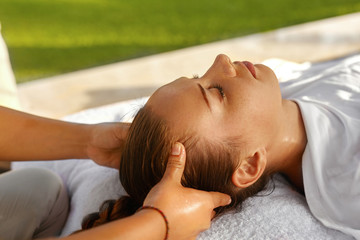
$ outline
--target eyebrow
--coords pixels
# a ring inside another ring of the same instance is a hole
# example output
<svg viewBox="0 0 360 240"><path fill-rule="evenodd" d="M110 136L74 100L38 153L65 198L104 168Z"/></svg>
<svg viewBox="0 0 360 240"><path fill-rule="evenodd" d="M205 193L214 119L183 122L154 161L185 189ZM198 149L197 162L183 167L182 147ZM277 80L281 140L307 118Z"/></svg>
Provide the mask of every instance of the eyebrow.
<svg viewBox="0 0 360 240"><path fill-rule="evenodd" d="M199 84L197 84L200 89L202 95L207 105L211 112L211 108L208 100L207 95L203 87L198 83Z"/></svg>

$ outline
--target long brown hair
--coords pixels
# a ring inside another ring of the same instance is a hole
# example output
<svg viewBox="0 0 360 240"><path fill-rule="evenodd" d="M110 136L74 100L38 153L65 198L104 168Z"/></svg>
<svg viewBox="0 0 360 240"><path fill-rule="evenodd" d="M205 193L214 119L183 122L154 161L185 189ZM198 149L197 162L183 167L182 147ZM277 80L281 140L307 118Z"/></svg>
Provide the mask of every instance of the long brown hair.
<svg viewBox="0 0 360 240"><path fill-rule="evenodd" d="M100 212L91 214L84 219L82 225L83 230L117 219L132 215L142 204L146 196L152 187L160 181L164 173L172 145L177 141L181 142L185 146L187 157L186 165L182 181L182 186L208 191L216 191L225 193L230 195L232 199L232 203L228 206L217 209L217 212L240 205L245 199L255 194L264 188L268 180L268 174L264 174L256 183L246 189L240 190L233 185L231 179L233 173L237 168L241 154L241 145L234 139L210 140L197 136L192 132L184 132L183 136L174 136L165 121L158 117L148 106L144 106L137 114L129 130L128 138L123 150L119 172L121 183L129 196L124 196L117 200L110 200L105 202L100 208Z"/></svg>

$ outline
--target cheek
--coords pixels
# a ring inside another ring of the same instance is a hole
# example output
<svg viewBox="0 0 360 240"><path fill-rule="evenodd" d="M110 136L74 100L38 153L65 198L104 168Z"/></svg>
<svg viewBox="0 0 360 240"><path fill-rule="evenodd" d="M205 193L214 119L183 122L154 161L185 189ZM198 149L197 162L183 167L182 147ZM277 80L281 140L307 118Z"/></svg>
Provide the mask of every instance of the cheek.
<svg viewBox="0 0 360 240"><path fill-rule="evenodd" d="M228 123L228 125L241 130L245 131L256 128L260 125L268 125L268 122L270 122L273 115L278 113L278 107L281 102L276 94L274 94L270 87L260 86L262 87L247 89L247 91L242 91L236 99L236 104L232 105L228 112L223 120Z"/></svg>

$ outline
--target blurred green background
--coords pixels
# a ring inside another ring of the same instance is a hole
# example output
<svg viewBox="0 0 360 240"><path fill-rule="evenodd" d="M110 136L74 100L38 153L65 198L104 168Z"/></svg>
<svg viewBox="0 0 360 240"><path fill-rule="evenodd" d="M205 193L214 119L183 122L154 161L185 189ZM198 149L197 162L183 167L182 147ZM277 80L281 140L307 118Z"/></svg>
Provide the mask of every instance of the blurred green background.
<svg viewBox="0 0 360 240"><path fill-rule="evenodd" d="M22 82L95 66L186 47L270 30L282 27L329 17L360 11L360 0L273 0L269 1L257 0L155 0L16 0L0 0L0 18L4 38L8 45L11 59L17 81Z"/></svg>

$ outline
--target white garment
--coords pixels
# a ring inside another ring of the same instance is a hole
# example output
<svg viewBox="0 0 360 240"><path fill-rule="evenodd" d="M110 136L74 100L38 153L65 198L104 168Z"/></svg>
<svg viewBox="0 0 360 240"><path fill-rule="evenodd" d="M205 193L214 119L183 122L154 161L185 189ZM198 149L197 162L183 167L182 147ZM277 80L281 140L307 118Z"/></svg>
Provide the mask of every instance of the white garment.
<svg viewBox="0 0 360 240"><path fill-rule="evenodd" d="M316 70L312 67L311 75L304 73L300 80L296 79L280 84L284 98L296 101L300 107L306 130L308 141L303 157L302 167L306 199L313 214L326 226L336 229L360 239L360 55L346 59L339 64L338 61L320 65Z"/></svg>

